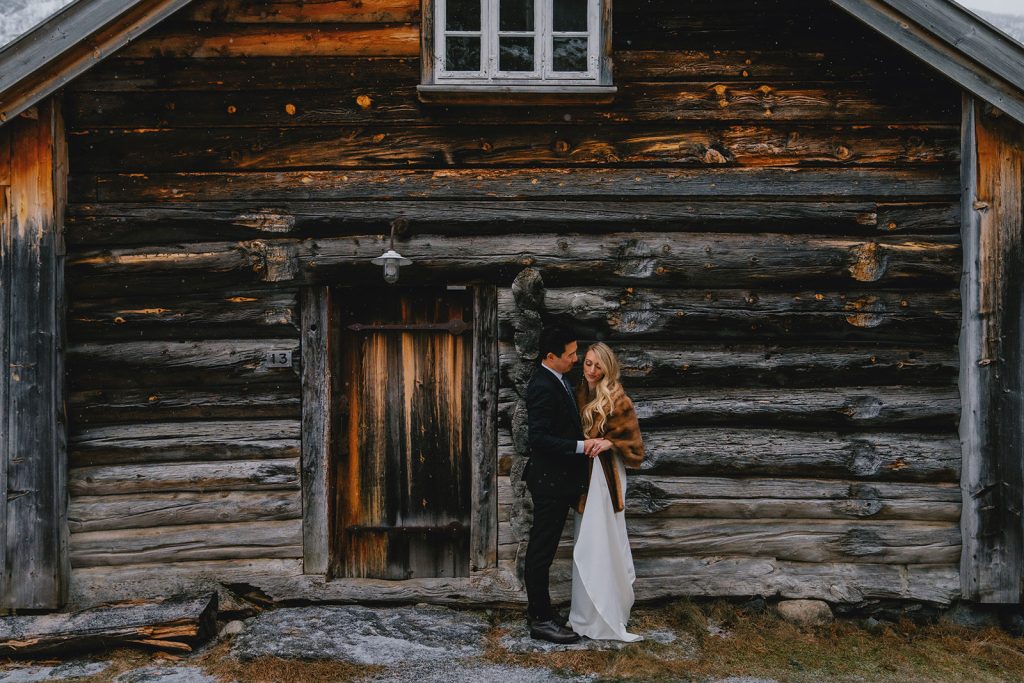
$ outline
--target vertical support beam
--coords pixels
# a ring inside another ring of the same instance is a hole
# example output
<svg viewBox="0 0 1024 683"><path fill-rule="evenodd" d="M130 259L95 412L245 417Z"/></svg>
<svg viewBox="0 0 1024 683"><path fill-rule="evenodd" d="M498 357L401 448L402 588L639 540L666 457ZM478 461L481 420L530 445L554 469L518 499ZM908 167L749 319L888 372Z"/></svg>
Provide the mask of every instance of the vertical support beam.
<svg viewBox="0 0 1024 683"><path fill-rule="evenodd" d="M8 555L6 550L7 528L7 464L10 456L8 435L11 429L11 417L8 395L8 381L10 348L9 341L10 297L11 225L12 221L10 184L11 178L10 133L13 126L0 127L0 596L4 595L10 574L7 567ZM0 603L6 605L6 597Z"/></svg>
<svg viewBox="0 0 1024 683"><path fill-rule="evenodd" d="M1021 603L1024 566L1024 419L1024 240L1024 132L1018 123L987 117L980 102L965 96L963 127L963 230L964 270L962 282L963 318L960 347L962 415L961 420L963 512L962 521L961 589L964 599L985 603Z"/></svg>
<svg viewBox="0 0 1024 683"><path fill-rule="evenodd" d="M301 302L302 366L302 434L301 438L303 533L303 571L307 574L326 574L329 560L329 519L328 514L329 468L333 431L332 409L334 398L331 356L331 292L329 287L319 286L303 289Z"/></svg>
<svg viewBox="0 0 1024 683"><path fill-rule="evenodd" d="M69 573L66 531L66 443L61 349L63 344L63 202L67 167L59 102L52 98L39 106L37 118L20 118L10 124L10 220L4 225L2 267L5 316L0 321L6 340L0 360L0 414L5 418L5 429L0 434L6 469L3 489L6 514L3 544L3 573L0 577L0 607L14 609L51 609L60 607L65 598Z"/></svg>
<svg viewBox="0 0 1024 683"><path fill-rule="evenodd" d="M471 560L471 572L497 567L497 436L499 367L498 346L497 289L491 286L482 285L474 289L472 431Z"/></svg>

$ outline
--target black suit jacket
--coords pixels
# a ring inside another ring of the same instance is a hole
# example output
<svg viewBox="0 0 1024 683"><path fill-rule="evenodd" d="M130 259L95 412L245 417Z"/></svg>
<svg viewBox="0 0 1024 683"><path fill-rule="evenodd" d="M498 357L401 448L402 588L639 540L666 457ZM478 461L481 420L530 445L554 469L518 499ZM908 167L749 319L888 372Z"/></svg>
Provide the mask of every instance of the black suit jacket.
<svg viewBox="0 0 1024 683"><path fill-rule="evenodd" d="M588 469L586 455L576 453L577 442L584 439L578 410L575 399L569 394L552 372L544 367L537 366L527 388L528 429L529 433L530 458L525 475L526 482L533 495L573 498L581 494L586 488Z"/></svg>

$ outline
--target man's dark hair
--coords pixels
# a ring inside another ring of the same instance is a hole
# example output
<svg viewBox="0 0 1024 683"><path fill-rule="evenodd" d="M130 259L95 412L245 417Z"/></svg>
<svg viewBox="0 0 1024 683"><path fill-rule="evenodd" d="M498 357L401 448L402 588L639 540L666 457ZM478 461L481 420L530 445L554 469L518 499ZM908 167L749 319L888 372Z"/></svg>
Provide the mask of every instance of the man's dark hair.
<svg viewBox="0 0 1024 683"><path fill-rule="evenodd" d="M549 328L545 328L540 338L539 349L539 360L544 360L549 352L559 357L564 353L567 345L577 340L577 336L573 333L561 327L553 327Z"/></svg>

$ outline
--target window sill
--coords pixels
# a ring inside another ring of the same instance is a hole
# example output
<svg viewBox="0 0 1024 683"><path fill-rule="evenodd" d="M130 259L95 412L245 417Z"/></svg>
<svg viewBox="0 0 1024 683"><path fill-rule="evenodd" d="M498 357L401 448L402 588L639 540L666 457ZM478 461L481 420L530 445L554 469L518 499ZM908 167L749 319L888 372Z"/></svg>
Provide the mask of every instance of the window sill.
<svg viewBox="0 0 1024 683"><path fill-rule="evenodd" d="M490 105L513 106L562 105L591 105L608 104L612 102L617 92L617 86L561 85L429 84L417 85L418 96L421 102L429 104L486 106Z"/></svg>

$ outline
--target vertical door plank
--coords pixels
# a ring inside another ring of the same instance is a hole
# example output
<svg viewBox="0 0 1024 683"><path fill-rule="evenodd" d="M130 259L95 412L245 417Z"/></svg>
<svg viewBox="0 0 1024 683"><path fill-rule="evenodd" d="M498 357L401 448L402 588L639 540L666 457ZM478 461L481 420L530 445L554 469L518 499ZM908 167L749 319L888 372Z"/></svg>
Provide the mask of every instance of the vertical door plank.
<svg viewBox="0 0 1024 683"><path fill-rule="evenodd" d="M964 217L963 222L964 272L962 288L964 312L961 345L962 442L964 506L962 516L961 590L966 599L987 603L1020 603L1024 566L1024 423L1020 420L1024 410L1024 357L1022 353L1024 316L1024 130L1018 123L986 117L978 102L966 98L964 122Z"/></svg>
<svg viewBox="0 0 1024 683"><path fill-rule="evenodd" d="M472 497L471 546L472 570L479 570L497 567L497 470L498 370L497 289L490 286L479 286L474 291L473 366L472 374L473 392L471 425L472 429Z"/></svg>
<svg viewBox="0 0 1024 683"><path fill-rule="evenodd" d="M61 209L56 204L63 201L63 177L66 167L61 146L54 137L62 134L59 106L51 99L39 106L38 119L19 119L11 123L11 218L8 227L5 273L7 344L3 378L6 383L6 509L5 560L0 607L42 609L58 608L64 599L68 574L65 531L62 522L66 513L66 491L63 485L66 460L63 414L63 381L60 357L62 314Z"/></svg>
<svg viewBox="0 0 1024 683"><path fill-rule="evenodd" d="M328 463L334 438L331 415L334 399L331 360L331 296L330 287L309 287L303 291L301 316L302 334L302 431L301 443L302 463L303 554L303 571L307 574L325 574L328 568L329 548L328 505Z"/></svg>

